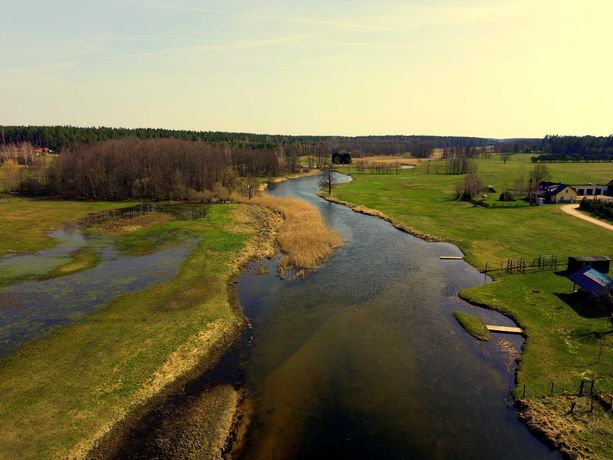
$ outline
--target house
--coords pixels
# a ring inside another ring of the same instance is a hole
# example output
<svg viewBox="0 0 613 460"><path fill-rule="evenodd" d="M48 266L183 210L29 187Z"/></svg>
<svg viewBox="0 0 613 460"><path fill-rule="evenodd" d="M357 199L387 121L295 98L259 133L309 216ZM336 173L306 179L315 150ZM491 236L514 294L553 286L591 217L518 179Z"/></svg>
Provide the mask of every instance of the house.
<svg viewBox="0 0 613 460"><path fill-rule="evenodd" d="M575 185L571 186L576 190L578 196L582 197L585 196L591 196L602 195L607 194L609 189L609 185L584 184L578 184L580 185Z"/></svg>
<svg viewBox="0 0 613 460"><path fill-rule="evenodd" d="M577 201L577 193L574 188L566 184L547 182L540 182L536 192L536 198L547 203L573 203Z"/></svg>

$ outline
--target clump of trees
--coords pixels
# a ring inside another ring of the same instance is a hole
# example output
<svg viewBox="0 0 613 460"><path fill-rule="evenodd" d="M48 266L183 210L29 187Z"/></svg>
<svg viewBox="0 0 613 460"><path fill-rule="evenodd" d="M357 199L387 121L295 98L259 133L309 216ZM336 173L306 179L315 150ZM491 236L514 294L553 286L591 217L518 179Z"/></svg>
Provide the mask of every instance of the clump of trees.
<svg viewBox="0 0 613 460"><path fill-rule="evenodd" d="M456 194L457 198L466 201L473 201L476 196L484 189L483 184L477 173L477 167L475 163L471 162L466 175L462 181L456 184Z"/></svg>
<svg viewBox="0 0 613 460"><path fill-rule="evenodd" d="M599 200L590 200L586 198L583 198L580 203L580 207L581 209L592 213L598 216L609 220L613 220L613 202L609 201Z"/></svg>
<svg viewBox="0 0 613 460"><path fill-rule="evenodd" d="M533 157L533 162L545 162L550 161L561 162L579 162L583 161L590 162L609 162L613 161L613 135L600 137L594 136L546 136L542 142L542 147L543 155L537 157Z"/></svg>
<svg viewBox="0 0 613 460"><path fill-rule="evenodd" d="M472 170L472 169L476 169L476 163L469 158L465 156L449 159L446 162L446 173L452 175L456 175L465 174Z"/></svg>
<svg viewBox="0 0 613 460"><path fill-rule="evenodd" d="M15 183L11 183L10 191L25 195L48 196L82 200L160 200L228 201L232 192L242 192L251 198L257 191L257 177L272 177L285 173L288 167L283 148L257 149L208 144L174 139L124 139L107 141L91 145L81 145L48 161L34 162L27 167L20 168L16 176L11 160L3 162L2 168L12 170L10 177L17 178Z"/></svg>
<svg viewBox="0 0 613 460"><path fill-rule="evenodd" d="M13 143L0 145L0 164L10 160L22 165L30 165L35 161L38 156L34 147L29 142L21 142L19 143Z"/></svg>

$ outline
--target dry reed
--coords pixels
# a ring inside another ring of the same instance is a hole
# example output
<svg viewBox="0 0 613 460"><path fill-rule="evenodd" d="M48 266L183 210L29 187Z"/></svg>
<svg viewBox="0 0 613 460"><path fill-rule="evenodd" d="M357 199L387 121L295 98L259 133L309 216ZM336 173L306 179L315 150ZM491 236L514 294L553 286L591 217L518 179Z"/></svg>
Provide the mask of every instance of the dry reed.
<svg viewBox="0 0 613 460"><path fill-rule="evenodd" d="M283 253L282 259L280 263L280 269L293 268L299 270L315 269L331 256L335 248L342 245L343 241L337 232L328 227L318 210L313 206L297 198L277 197L266 195L262 195L254 198L248 202L271 208L283 215L284 221L278 229L277 240Z"/></svg>

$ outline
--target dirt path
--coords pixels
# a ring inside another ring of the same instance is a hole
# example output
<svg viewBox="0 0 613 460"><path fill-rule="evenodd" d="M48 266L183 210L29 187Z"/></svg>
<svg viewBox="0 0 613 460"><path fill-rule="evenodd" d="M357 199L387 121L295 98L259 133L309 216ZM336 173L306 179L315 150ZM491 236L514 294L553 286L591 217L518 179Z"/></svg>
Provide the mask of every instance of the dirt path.
<svg viewBox="0 0 613 460"><path fill-rule="evenodd" d="M571 204L569 205L565 205L560 208L562 211L570 215L586 221L599 226L613 232L613 225L607 223L603 221L589 216L579 211L579 204Z"/></svg>

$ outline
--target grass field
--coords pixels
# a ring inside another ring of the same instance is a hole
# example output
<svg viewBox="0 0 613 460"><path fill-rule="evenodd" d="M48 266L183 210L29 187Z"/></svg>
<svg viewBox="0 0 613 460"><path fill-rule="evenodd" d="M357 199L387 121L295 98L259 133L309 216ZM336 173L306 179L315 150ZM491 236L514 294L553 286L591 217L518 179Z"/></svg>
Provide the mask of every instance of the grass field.
<svg viewBox="0 0 613 460"><path fill-rule="evenodd" d="M42 200L18 198L0 198L0 224L3 228L0 232L0 256L10 252L21 252L32 251L46 248L54 245L54 240L48 236L49 231L55 229L64 223L77 221L89 214L127 206L130 203L120 202L86 202Z"/></svg>
<svg viewBox="0 0 613 460"><path fill-rule="evenodd" d="M525 257L530 260L540 255L603 254L613 255L613 238L609 232L586 222L582 222L564 213L555 205L539 207L486 208L455 200L454 185L464 177L439 174L427 174L428 166L423 164L414 169L388 175L354 174L354 182L337 186L333 195L339 199L377 209L406 226L454 243L465 253L468 261L481 269L487 261L489 267L498 266L509 258ZM528 156L515 156L505 164L497 158L477 160L480 175L484 184L492 185L497 191L503 190L506 184L512 184L523 168L527 176L531 167ZM609 163L581 164L548 164L553 180L575 182L608 182L613 176L613 164ZM430 168L431 173L436 169L438 161L432 161Z"/></svg>
<svg viewBox="0 0 613 460"><path fill-rule="evenodd" d="M611 446L605 439L613 432L613 418L604 412L590 422L589 414L571 415L538 409L554 383L554 397L544 405L561 408L563 393L575 392L581 379L595 379L601 391L613 391L613 327L604 314L568 295L573 286L565 277L551 272L539 272L503 277L491 283L463 291L462 297L474 303L494 308L514 318L525 330L527 338L517 374L516 396L526 384L526 397L532 424L539 430L560 424L546 433L555 445L560 432L566 433L560 438L576 456L585 450L594 453L594 458L610 458ZM354 182L337 186L333 195L341 200L379 210L403 226L457 244L466 255L467 261L480 268L501 266L509 258L525 257L528 261L540 255L613 255L613 233L568 215L556 205L536 207L486 208L454 200L454 184L463 177L433 174L441 163L434 161L397 175L354 174ZM497 158L477 160L480 175L484 184L493 186L499 193L513 183L522 170L527 176L531 167L527 156L515 156L505 164ZM553 181L576 183L606 183L613 178L613 163L569 164L547 164ZM599 426L593 431L589 426Z"/></svg>
<svg viewBox="0 0 613 460"><path fill-rule="evenodd" d="M198 247L184 264L177 278L143 291L121 296L106 307L73 324L58 328L42 338L26 345L0 364L0 458L11 458L17 451L22 458L64 458L84 455L94 442L136 405L154 396L165 386L206 359L215 349L233 339L242 321L228 303L226 281L245 255L244 249L256 227L242 205L214 205L204 219L155 224L130 233L127 245L132 252L147 252L149 240L162 241L155 235L187 233L200 239ZM117 204L59 203L20 200L20 204L2 202L3 209L22 208L21 212L12 211L20 218L6 221L14 228L27 229L27 235L18 235L18 241L3 236L2 247L6 250L41 247L47 244L43 231L67 219L78 217L92 210L109 209ZM32 224L40 213L44 224ZM26 216L31 218L28 228Z"/></svg>

